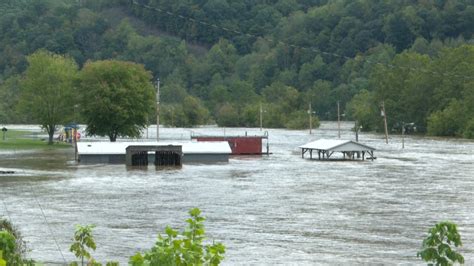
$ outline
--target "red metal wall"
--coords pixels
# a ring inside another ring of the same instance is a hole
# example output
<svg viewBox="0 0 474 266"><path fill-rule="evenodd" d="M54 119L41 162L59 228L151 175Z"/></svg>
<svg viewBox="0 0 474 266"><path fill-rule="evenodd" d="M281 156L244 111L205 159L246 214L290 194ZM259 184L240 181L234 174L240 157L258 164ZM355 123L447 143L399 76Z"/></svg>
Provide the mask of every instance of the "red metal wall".
<svg viewBox="0 0 474 266"><path fill-rule="evenodd" d="M262 154L262 137L194 137L198 141L228 141L233 155L256 154Z"/></svg>

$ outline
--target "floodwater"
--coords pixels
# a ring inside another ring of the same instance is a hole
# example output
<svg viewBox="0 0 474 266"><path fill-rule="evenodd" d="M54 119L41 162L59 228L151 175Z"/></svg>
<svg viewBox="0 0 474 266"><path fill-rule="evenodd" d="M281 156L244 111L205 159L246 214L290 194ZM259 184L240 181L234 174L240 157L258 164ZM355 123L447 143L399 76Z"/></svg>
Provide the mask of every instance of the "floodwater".
<svg viewBox="0 0 474 266"><path fill-rule="evenodd" d="M461 251L468 265L474 262L474 142L462 140L424 138L407 136L402 150L400 136L391 136L387 145L382 135L360 134L359 140L363 143L377 148L375 161L322 161L302 159L298 146L318 138L337 138L337 123L326 122L310 136L307 131L269 130L270 156L232 158L229 163L205 165L185 165L181 168L157 171L152 166L147 170L128 170L122 165L76 165L71 151L16 151L0 153L0 170L15 170L16 174L0 176L0 215L9 217L22 233L30 250L29 257L52 264L64 262L58 246L68 262L75 258L69 251L75 224L96 224L94 231L97 247L94 256L98 261L115 260L125 264L133 253L151 248L159 232L163 232L166 225L182 229L189 209L199 207L207 218L205 225L209 240L222 241L227 248L223 265L326 264L416 264L422 261L415 256L428 229L438 221L449 220L457 223L464 245ZM161 128L160 136L170 138L189 138L191 130L199 134L243 134L247 130L249 135L259 133L258 129L224 129L214 128L180 129ZM342 126L342 139L355 139L350 129L352 124L347 123ZM157 133L150 129L150 137Z"/></svg>

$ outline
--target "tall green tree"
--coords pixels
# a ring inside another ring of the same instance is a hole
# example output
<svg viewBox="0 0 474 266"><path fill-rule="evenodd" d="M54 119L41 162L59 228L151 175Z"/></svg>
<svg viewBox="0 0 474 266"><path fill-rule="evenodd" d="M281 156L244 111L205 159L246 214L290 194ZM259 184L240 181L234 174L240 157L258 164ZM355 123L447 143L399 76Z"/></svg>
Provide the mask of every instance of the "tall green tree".
<svg viewBox="0 0 474 266"><path fill-rule="evenodd" d="M78 67L74 60L68 57L51 53L51 52L41 50L27 57L29 65L25 73L21 85L20 108L22 111L32 117L33 121L38 123L48 132L48 144L53 144L53 136L58 125L67 122L73 112L74 100L75 93L73 87L73 82L77 75L78 71Z"/></svg>
<svg viewBox="0 0 474 266"><path fill-rule="evenodd" d="M356 121L357 125L362 127L362 130L366 131L377 130L379 125L379 121L381 121L378 106L374 97L374 93L366 90L361 90L358 94L353 97L346 107L347 115Z"/></svg>
<svg viewBox="0 0 474 266"><path fill-rule="evenodd" d="M107 60L86 63L80 74L80 107L83 118L87 126L86 132L91 135L108 136L111 142L115 142L118 136L129 137L138 137L140 133L148 124L148 118L153 115L155 108L155 91L151 82L152 76L150 72L146 71L143 65L128 62L112 60Z"/></svg>

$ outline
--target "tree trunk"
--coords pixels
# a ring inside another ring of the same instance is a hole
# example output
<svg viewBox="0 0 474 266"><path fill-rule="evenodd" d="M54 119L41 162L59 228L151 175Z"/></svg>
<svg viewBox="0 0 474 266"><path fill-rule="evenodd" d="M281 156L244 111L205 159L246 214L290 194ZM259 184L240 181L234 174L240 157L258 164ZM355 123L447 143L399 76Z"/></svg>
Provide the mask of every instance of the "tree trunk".
<svg viewBox="0 0 474 266"><path fill-rule="evenodd" d="M49 133L48 132L49 137L48 141L48 145L52 145L54 142L53 137L54 139L54 131Z"/></svg>
<svg viewBox="0 0 474 266"><path fill-rule="evenodd" d="M48 145L52 145L54 143L54 139L52 138L54 138L55 126L53 125L48 125L46 128L48 135Z"/></svg>
<svg viewBox="0 0 474 266"><path fill-rule="evenodd" d="M110 134L112 135L109 135L110 142L115 142L116 140L116 135L114 134Z"/></svg>

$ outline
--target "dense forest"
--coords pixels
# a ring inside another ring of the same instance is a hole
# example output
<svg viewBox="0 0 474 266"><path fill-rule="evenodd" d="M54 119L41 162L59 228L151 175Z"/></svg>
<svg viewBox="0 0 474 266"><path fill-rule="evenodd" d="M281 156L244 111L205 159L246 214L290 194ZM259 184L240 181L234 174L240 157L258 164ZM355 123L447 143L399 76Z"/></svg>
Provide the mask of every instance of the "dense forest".
<svg viewBox="0 0 474 266"><path fill-rule="evenodd" d="M81 68L89 60L115 59L141 63L161 81L162 122L171 126L190 126L208 123L216 123L221 126L258 126L260 107L263 111L264 127L307 128L309 104L321 120L336 119L338 101L343 111L343 119L356 121L363 130L382 130L380 104L384 102L390 130L400 131L402 123L414 123L418 131L435 135L474 138L474 6L471 0L402 0L398 1L352 0L173 0L1 0L0 6L0 123L36 122L16 107L21 91L21 80L28 65L26 57L41 48L72 57Z"/></svg>

